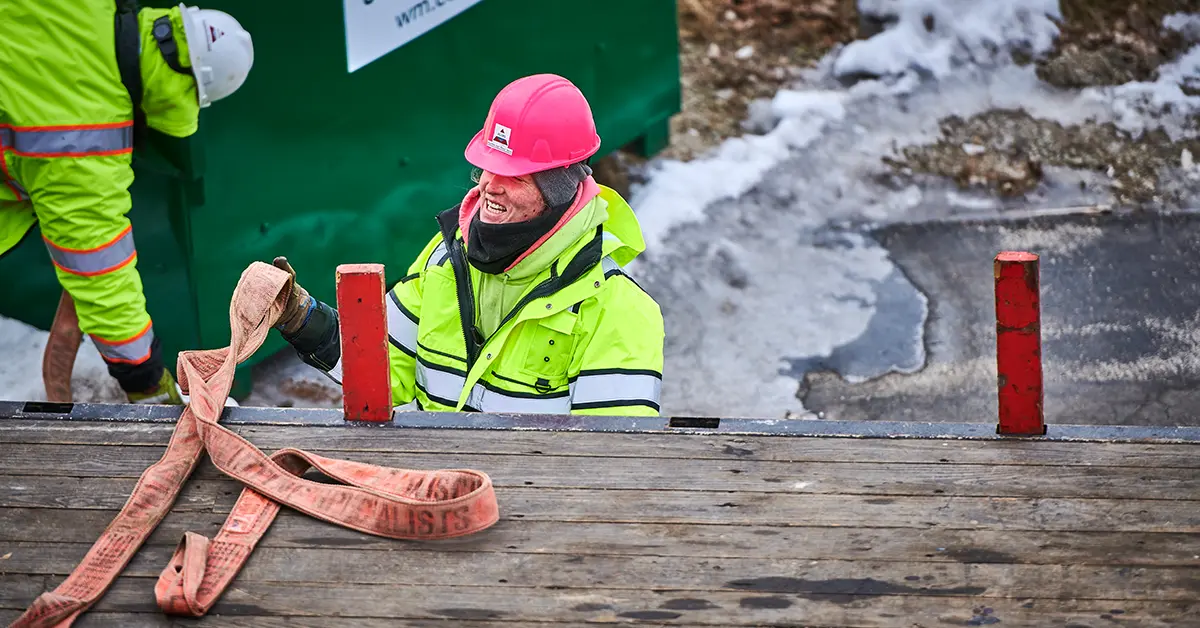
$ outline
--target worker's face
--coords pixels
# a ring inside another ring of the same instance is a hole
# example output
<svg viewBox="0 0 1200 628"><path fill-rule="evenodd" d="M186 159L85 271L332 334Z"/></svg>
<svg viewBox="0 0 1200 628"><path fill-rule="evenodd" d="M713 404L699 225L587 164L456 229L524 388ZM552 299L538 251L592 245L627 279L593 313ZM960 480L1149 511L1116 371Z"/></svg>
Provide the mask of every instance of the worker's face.
<svg viewBox="0 0 1200 628"><path fill-rule="evenodd" d="M521 222L532 219L544 211L545 205L543 198L531 176L509 177L483 171L479 178L479 187L482 194L481 221L488 223L510 223Z"/></svg>

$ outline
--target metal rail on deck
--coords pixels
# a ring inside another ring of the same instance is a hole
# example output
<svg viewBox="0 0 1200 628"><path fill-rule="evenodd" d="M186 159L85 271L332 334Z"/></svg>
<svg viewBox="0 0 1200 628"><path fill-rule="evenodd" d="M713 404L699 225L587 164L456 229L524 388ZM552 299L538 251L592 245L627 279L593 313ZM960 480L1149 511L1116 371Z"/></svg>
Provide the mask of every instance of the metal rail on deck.
<svg viewBox="0 0 1200 628"><path fill-rule="evenodd" d="M834 421L803 419L759 419L692 417L602 417L571 415L492 414L482 413L443 413L397 411L387 423L347 422L341 410L251 407L226 407L220 421L229 425L261 425L331 427L349 426L358 429L430 429L632 433L698 435L706 434L889 439L946 439L1006 441L1014 438L996 434L991 423L875 421ZM0 401L0 422L6 419L174 423L183 411L179 406L150 406L126 404L72 404ZM1063 441L1200 444L1200 427L1165 427L1082 425L1052 425L1040 440Z"/></svg>

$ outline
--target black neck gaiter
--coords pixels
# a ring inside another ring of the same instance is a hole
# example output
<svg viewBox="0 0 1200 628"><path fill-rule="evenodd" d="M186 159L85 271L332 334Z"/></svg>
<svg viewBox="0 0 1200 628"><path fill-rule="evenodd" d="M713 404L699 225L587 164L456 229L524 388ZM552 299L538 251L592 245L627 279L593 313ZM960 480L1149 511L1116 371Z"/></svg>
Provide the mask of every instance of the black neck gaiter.
<svg viewBox="0 0 1200 628"><path fill-rule="evenodd" d="M490 274L500 274L536 242L553 228L569 207L569 203L559 208L549 208L542 213L527 221L512 223L486 223L481 220L481 210L472 219L469 230L467 246L467 258L472 265L482 272Z"/></svg>

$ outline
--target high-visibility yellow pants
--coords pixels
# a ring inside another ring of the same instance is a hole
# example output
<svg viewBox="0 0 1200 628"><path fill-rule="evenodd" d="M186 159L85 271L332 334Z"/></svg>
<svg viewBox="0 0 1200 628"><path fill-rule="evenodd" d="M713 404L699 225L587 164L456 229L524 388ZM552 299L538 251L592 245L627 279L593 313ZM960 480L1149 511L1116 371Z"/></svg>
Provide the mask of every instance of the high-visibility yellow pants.
<svg viewBox="0 0 1200 628"><path fill-rule="evenodd" d="M147 311L130 221L126 215L132 205L128 189L134 179L131 164L131 129L126 123L67 127L0 127L0 254L15 246L35 223L40 225L42 236L59 281L74 300L81 330L90 336L115 376L150 361L155 346L151 320ZM154 382L142 382L151 376L136 377L133 386L144 390L155 383L162 369L154 368Z"/></svg>

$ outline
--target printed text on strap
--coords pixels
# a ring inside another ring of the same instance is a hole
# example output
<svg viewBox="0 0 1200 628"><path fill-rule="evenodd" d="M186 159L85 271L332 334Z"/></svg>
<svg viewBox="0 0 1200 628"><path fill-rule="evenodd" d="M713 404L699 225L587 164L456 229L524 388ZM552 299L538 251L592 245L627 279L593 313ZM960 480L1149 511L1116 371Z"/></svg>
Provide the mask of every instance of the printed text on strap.
<svg viewBox="0 0 1200 628"><path fill-rule="evenodd" d="M58 246L43 236L52 260L57 267L69 273L84 276L94 276L114 271L130 263L137 255L130 225L112 240L98 247L90 249L74 249Z"/></svg>
<svg viewBox="0 0 1200 628"><path fill-rule="evenodd" d="M77 157L121 154L133 151L133 129L132 122L108 124L59 126L17 127L13 126L0 127L0 141L6 149L23 156L32 157Z"/></svg>

